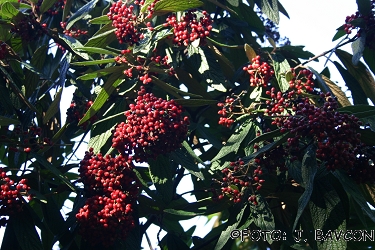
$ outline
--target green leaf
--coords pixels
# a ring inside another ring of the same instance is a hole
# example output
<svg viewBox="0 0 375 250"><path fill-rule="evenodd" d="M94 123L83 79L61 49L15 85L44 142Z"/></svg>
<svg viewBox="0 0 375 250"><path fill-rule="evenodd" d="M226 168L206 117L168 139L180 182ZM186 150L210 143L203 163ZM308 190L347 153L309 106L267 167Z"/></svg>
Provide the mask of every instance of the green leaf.
<svg viewBox="0 0 375 250"><path fill-rule="evenodd" d="M41 5L40 8L40 13L44 13L54 5L57 0L43 0Z"/></svg>
<svg viewBox="0 0 375 250"><path fill-rule="evenodd" d="M346 217L345 206L349 204L343 204L338 194L332 185L330 179L331 175L325 176L317 179L314 188L309 204L310 211L312 219L314 226L315 232L323 232L323 236L327 236L326 234L329 230L338 232L346 230ZM318 249L346 249L347 243L342 236L338 241L333 234L331 241L330 238L325 239L324 237L319 238L321 239L316 239L318 247Z"/></svg>
<svg viewBox="0 0 375 250"><path fill-rule="evenodd" d="M169 249L170 249L189 250L190 249L182 239L172 231L165 236L167 247ZM163 239L164 241L164 238Z"/></svg>
<svg viewBox="0 0 375 250"><path fill-rule="evenodd" d="M372 13L371 10L372 10L371 5L371 1L369 0L356 0L358 7L359 12L364 16L370 15Z"/></svg>
<svg viewBox="0 0 375 250"><path fill-rule="evenodd" d="M294 231L297 225L297 223L303 212L305 208L308 204L310 200L311 195L313 191L314 183L314 179L317 171L316 152L316 148L314 145L310 145L307 150L307 151L304 156L302 162L302 166L301 170L303 183L300 184L305 188L304 192L301 196L298 201L298 209L292 231Z"/></svg>
<svg viewBox="0 0 375 250"><path fill-rule="evenodd" d="M367 65L369 67L373 74L375 74L375 50L371 49L367 47L365 47L365 49L363 53L363 58Z"/></svg>
<svg viewBox="0 0 375 250"><path fill-rule="evenodd" d="M108 140L112 135L112 131L115 127L114 125L113 127L106 131L106 132L96 136L90 138L88 145L88 148L93 148L95 154L99 153L102 147L106 144Z"/></svg>
<svg viewBox="0 0 375 250"><path fill-rule="evenodd" d="M337 84L336 84L327 77L325 75L321 75L322 80L324 81L329 88L330 89L330 93L331 91L336 98L337 96L337 100L342 107L351 106L351 103L346 95Z"/></svg>
<svg viewBox="0 0 375 250"><path fill-rule="evenodd" d="M250 216L252 219L255 225L261 229L259 230L267 230L271 231L275 230L275 224L274 217L270 208L267 201L259 194L255 195L257 196L258 205L251 205L250 208ZM271 245L273 240L268 237L267 236L267 240Z"/></svg>
<svg viewBox="0 0 375 250"><path fill-rule="evenodd" d="M258 136L251 141L250 141L248 145L252 145L258 142L261 142L269 140L279 136L282 135L279 128L270 132L265 133L259 136Z"/></svg>
<svg viewBox="0 0 375 250"><path fill-rule="evenodd" d="M65 35L60 35L59 33L59 39L60 39L76 54L83 58L83 59L88 60L89 60L89 57L86 53L82 53L75 50L75 48L79 47L83 47L83 45L76 39L72 37Z"/></svg>
<svg viewBox="0 0 375 250"><path fill-rule="evenodd" d="M374 103L375 103L375 80L367 68L362 62L358 62L356 66L352 64L352 54L351 56L348 52L338 49L335 51L336 54L347 69L350 74L358 81L361 87L366 94L367 97Z"/></svg>
<svg viewBox="0 0 375 250"><path fill-rule="evenodd" d="M279 24L279 13L278 4L278 0L262 0L261 5L261 9L264 14L276 24Z"/></svg>
<svg viewBox="0 0 375 250"><path fill-rule="evenodd" d="M337 31L332 40L333 41L334 41L346 35L347 33L345 31L343 27L345 26L341 26L341 27L337 29Z"/></svg>
<svg viewBox="0 0 375 250"><path fill-rule="evenodd" d="M227 0L228 3L235 7L238 7L239 5L239 0Z"/></svg>
<svg viewBox="0 0 375 250"><path fill-rule="evenodd" d="M345 173L340 170L334 170L333 174L339 181L344 189L348 194L352 198L353 198L356 203L361 207L363 212L374 222L375 222L375 215L374 211L371 210L367 202L357 184Z"/></svg>
<svg viewBox="0 0 375 250"><path fill-rule="evenodd" d="M9 2L6 2L1 5L1 16L7 17L10 18L16 17L20 12Z"/></svg>
<svg viewBox="0 0 375 250"><path fill-rule="evenodd" d="M70 12L72 5L72 4L74 0L66 0L64 7L61 21L64 22L65 22L65 21L67 17L70 13Z"/></svg>
<svg viewBox="0 0 375 250"><path fill-rule="evenodd" d="M140 12L143 13L147 11L148 6L152 4L154 1L155 0L145 0L144 4L143 4Z"/></svg>
<svg viewBox="0 0 375 250"><path fill-rule="evenodd" d="M364 118L368 117L373 116L375 115L375 107L370 105L355 105L353 106L349 106L341 108L338 109L339 112L352 114L359 118Z"/></svg>
<svg viewBox="0 0 375 250"><path fill-rule="evenodd" d="M93 105L89 108L85 114L79 122L78 125L80 125L87 121L96 114L99 110L107 101L109 97L112 93L118 86L125 81L125 80L121 78L123 76L122 72L119 72L119 73L111 75L103 86L99 94L94 101Z"/></svg>
<svg viewBox="0 0 375 250"><path fill-rule="evenodd" d="M352 43L351 45L353 53L352 62L354 66L356 66L361 58L362 58L363 52L365 48L366 40L366 33L363 33L358 39L353 42Z"/></svg>
<svg viewBox="0 0 375 250"><path fill-rule="evenodd" d="M243 140L244 140L253 126L253 122L250 121L252 120L247 120L232 134L225 144L218 153L212 160L212 162L216 161L231 153L237 153Z"/></svg>
<svg viewBox="0 0 375 250"><path fill-rule="evenodd" d="M250 63L254 57L255 58L257 55L253 48L249 45L245 43L244 47L246 55L249 60Z"/></svg>
<svg viewBox="0 0 375 250"><path fill-rule="evenodd" d="M194 97L202 98L202 96L186 92L179 89L165 82L154 76L151 76L152 80L153 83L163 89L168 93L180 99L183 99L181 95L184 95Z"/></svg>
<svg viewBox="0 0 375 250"><path fill-rule="evenodd" d="M31 156L36 159L39 163L61 180L73 191L77 190L76 189L76 187L71 183L69 179L64 176L56 167L49 162L42 156L36 153L30 152Z"/></svg>
<svg viewBox="0 0 375 250"><path fill-rule="evenodd" d="M167 204L171 202L173 198L173 183L172 179L174 175L175 170L172 169L172 164L171 163L167 157L163 155L159 155L156 160L150 159L149 160L149 169L151 178L156 188L156 189L162 196L163 201Z"/></svg>
<svg viewBox="0 0 375 250"><path fill-rule="evenodd" d="M62 94L63 89L61 86L60 88L56 94L54 99L53 101L46 112L44 117L43 118L43 124L46 124L58 111L59 113L60 107L60 102Z"/></svg>
<svg viewBox="0 0 375 250"><path fill-rule="evenodd" d="M317 80L319 84L319 87L324 93L331 92L329 87L328 87L326 83L323 79L321 74L319 74L316 70L315 71L312 67L308 66L308 69L313 72L313 73L316 77Z"/></svg>
<svg viewBox="0 0 375 250"><path fill-rule="evenodd" d="M71 63L72 65L83 66L96 65L101 64L114 63L115 61L115 59L113 58L108 58L106 59L97 60L89 61L79 62Z"/></svg>
<svg viewBox="0 0 375 250"><path fill-rule="evenodd" d="M194 160L193 156L184 148L180 148L170 153L170 157L179 164L186 169L193 175L200 179L205 180L204 176L200 170L197 163ZM201 161L197 156L194 157L198 158ZM195 155L193 151L192 153Z"/></svg>
<svg viewBox="0 0 375 250"><path fill-rule="evenodd" d="M75 49L78 51L83 51L92 53L103 54L109 55L116 56L119 54L112 51L106 49L94 47L83 47L79 48L79 47Z"/></svg>
<svg viewBox="0 0 375 250"><path fill-rule="evenodd" d="M116 40L116 36L114 31L116 30L112 25L112 23L109 23L105 25L91 37L85 45L85 47L91 47L104 48L110 44L112 42Z"/></svg>
<svg viewBox="0 0 375 250"><path fill-rule="evenodd" d="M238 230L238 226L248 205L246 204L240 211L236 216L236 221L232 224L227 227L225 231L222 231L218 240L215 246L214 250L222 250L225 245L231 237L233 229L234 230Z"/></svg>
<svg viewBox="0 0 375 250"><path fill-rule="evenodd" d="M89 80L101 77L113 73L123 71L128 68L128 67L124 65L122 66L115 66L109 67L102 69L89 73L83 75L78 77L77 79L84 80Z"/></svg>
<svg viewBox="0 0 375 250"><path fill-rule="evenodd" d="M345 81L346 85L351 92L351 96L353 99L354 105L359 104L368 104L368 103L365 92L364 92L356 78L355 78L337 62L335 60L334 63L336 67Z"/></svg>
<svg viewBox="0 0 375 250"><path fill-rule="evenodd" d="M289 88L289 84L285 78L285 73L289 71L291 67L290 66L286 58L280 54L278 53L272 55L273 64L275 73L281 92L284 92L288 90Z"/></svg>
<svg viewBox="0 0 375 250"><path fill-rule="evenodd" d="M15 124L20 124L20 121L6 117L2 116L0 116L0 126L7 126L12 124L17 125Z"/></svg>
<svg viewBox="0 0 375 250"><path fill-rule="evenodd" d="M358 131L361 135L361 137L360 138L362 142L369 146L375 146L375 139L374 141L375 135L375 131L371 129L367 128L368 129L359 129L359 131Z"/></svg>
<svg viewBox="0 0 375 250"><path fill-rule="evenodd" d="M198 99L187 99L181 98L183 99L175 99L176 103L177 103L185 107L198 107L208 105L216 105L218 102L216 100Z"/></svg>
<svg viewBox="0 0 375 250"><path fill-rule="evenodd" d="M78 10L68 19L66 29L70 29L74 24L74 23L78 21L87 15L96 5L98 1L99 0L92 0L83 6Z"/></svg>
<svg viewBox="0 0 375 250"><path fill-rule="evenodd" d="M89 21L92 24L107 24L111 22L111 21L108 17L107 15L105 15L98 17L94 18Z"/></svg>
<svg viewBox="0 0 375 250"><path fill-rule="evenodd" d="M15 233L17 237L18 242L22 249L26 250L43 250L43 247L39 236L36 230L35 225L30 214L26 211L28 210L25 210L19 213L18 213L13 216L11 216L8 223L12 225Z"/></svg>
<svg viewBox="0 0 375 250"><path fill-rule="evenodd" d="M154 12L157 15L161 15L165 14L169 12L176 12L201 7L204 3L198 0L181 0L177 1L173 0L162 0L155 3Z"/></svg>

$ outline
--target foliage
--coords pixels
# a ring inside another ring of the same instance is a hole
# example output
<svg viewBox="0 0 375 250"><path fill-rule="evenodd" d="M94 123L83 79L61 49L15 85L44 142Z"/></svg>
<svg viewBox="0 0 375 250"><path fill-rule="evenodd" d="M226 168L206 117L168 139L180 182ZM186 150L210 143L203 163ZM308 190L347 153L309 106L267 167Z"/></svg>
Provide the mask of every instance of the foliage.
<svg viewBox="0 0 375 250"><path fill-rule="evenodd" d="M166 236L158 238L160 249L243 249L250 246L262 249L322 249L341 248L358 249L358 245L332 233L374 229L375 215L367 203L374 206L375 108L368 101L375 102L374 22L374 1L366 0L357 1L359 11L345 19L333 39L343 38L336 47L317 56L281 38L277 28L280 13L289 16L279 1L255 0L242 1L184 0L154 0L117 2L57 0L22 1L2 0L0 4L0 160L1 164L0 225L6 227L1 249L50 249L56 244L62 249L140 249L143 236L148 237L148 227L153 224L166 231ZM334 52L340 60L333 62L351 93L351 99L331 80L328 68L320 73L307 65L311 61ZM178 222L198 216L216 216L217 220L212 231L202 238L193 235L195 226L185 231ZM186 190L196 201L190 202L176 191L185 175L191 177L193 190ZM72 86L76 89L66 114L60 108L63 90ZM83 139L88 133L90 137L85 157L76 162L72 158ZM71 211L65 215L62 209L66 201L72 201ZM340 49L342 45L352 43L353 55ZM267 238L258 233L266 230L272 232ZM360 247L367 248L372 241L363 241ZM313 231L323 233L317 241ZM147 218L146 223L140 223L139 218ZM60 118L66 115L65 124Z"/></svg>

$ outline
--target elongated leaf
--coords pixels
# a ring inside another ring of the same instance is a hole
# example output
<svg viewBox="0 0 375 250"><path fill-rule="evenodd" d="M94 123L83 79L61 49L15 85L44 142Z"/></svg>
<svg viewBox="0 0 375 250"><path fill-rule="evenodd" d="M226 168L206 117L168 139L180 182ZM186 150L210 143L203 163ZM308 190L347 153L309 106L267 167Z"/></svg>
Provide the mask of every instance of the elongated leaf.
<svg viewBox="0 0 375 250"><path fill-rule="evenodd" d="M235 7L238 7L239 5L239 0L227 0L228 3Z"/></svg>
<svg viewBox="0 0 375 250"><path fill-rule="evenodd" d="M19 10L16 9L11 3L7 2L6 2L1 5L1 15L4 17L12 18L18 15L19 14Z"/></svg>
<svg viewBox="0 0 375 250"><path fill-rule="evenodd" d="M346 95L337 84L336 84L327 77L325 75L321 75L322 78L332 92L335 97L337 97L337 100L342 107L350 106L351 104L351 103Z"/></svg>
<svg viewBox="0 0 375 250"><path fill-rule="evenodd" d="M53 101L47 111L44 117L43 118L43 124L46 124L60 109L60 102L62 94L63 89L61 86L60 88L56 94L56 95Z"/></svg>
<svg viewBox="0 0 375 250"><path fill-rule="evenodd" d="M252 47L250 45L246 44L245 43L244 47L246 55L249 60L249 62L251 62L253 58L257 57L256 56L256 53Z"/></svg>
<svg viewBox="0 0 375 250"><path fill-rule="evenodd" d="M263 135L258 136L251 141L250 141L248 145L252 145L258 142L266 141L272 139L281 135L280 129L277 129L270 132L262 134Z"/></svg>
<svg viewBox="0 0 375 250"><path fill-rule="evenodd" d="M44 13L54 5L57 0L43 0L41 5L40 8L40 12L43 13Z"/></svg>
<svg viewBox="0 0 375 250"><path fill-rule="evenodd" d="M60 33L58 38L62 41L57 41L59 42L57 43L61 44L61 42L65 43L70 49L71 51L75 51L73 52L78 55L84 59L87 60L89 60L89 55L88 57L87 53L84 53L76 51L75 48L79 47L83 47L83 45L76 39L72 37L65 35L60 35Z"/></svg>
<svg viewBox="0 0 375 250"><path fill-rule="evenodd" d="M93 105L89 108L83 117L79 122L78 125L81 125L95 115L99 110L107 101L107 100L112 93L119 85L125 81L125 80L121 78L119 78L123 76L122 72L117 73L119 74L113 74L109 77L107 81L103 86L103 87L101 91L94 101Z"/></svg>
<svg viewBox="0 0 375 250"><path fill-rule="evenodd" d="M354 66L356 66L361 58L362 58L363 52L365 48L366 39L366 35L365 33L358 38L358 39L353 42L352 43L351 45L353 53L352 62Z"/></svg>
<svg viewBox="0 0 375 250"><path fill-rule="evenodd" d="M114 58L107 58L109 59L105 59L89 61L79 62L71 63L72 65L83 66L95 65L102 64L113 63L115 62Z"/></svg>
<svg viewBox="0 0 375 250"><path fill-rule="evenodd" d="M111 23L109 23L105 25L91 37L85 45L85 47L89 47L104 48L110 44L112 42L116 40L116 36L114 32L115 30Z"/></svg>
<svg viewBox="0 0 375 250"><path fill-rule="evenodd" d="M111 22L111 21L108 17L107 15L105 15L98 17L94 18L89 21L92 24L106 24Z"/></svg>
<svg viewBox="0 0 375 250"><path fill-rule="evenodd" d="M249 120L248 120L242 124L228 140L218 153L212 160L212 162L216 161L231 153L237 153L243 140L244 140L253 126L253 122Z"/></svg>
<svg viewBox="0 0 375 250"><path fill-rule="evenodd" d="M337 109L340 112L352 114L359 118L364 118L368 117L373 116L375 115L375 107L370 105L356 105L352 106L349 106Z"/></svg>
<svg viewBox="0 0 375 250"><path fill-rule="evenodd" d="M363 53L363 58L367 65L369 67L373 74L375 74L375 50L365 47L365 49Z"/></svg>
<svg viewBox="0 0 375 250"><path fill-rule="evenodd" d="M18 213L14 216L13 215L8 223L12 223L14 231L15 231L17 238L18 242L22 249L39 250L43 250L43 247L39 236L36 230L35 225L29 213L25 210L24 212Z"/></svg>
<svg viewBox="0 0 375 250"><path fill-rule="evenodd" d="M354 200L362 209L363 212L374 222L375 222L375 215L374 211L371 210L366 200L362 194L358 186L353 180L340 170L337 170L333 172L333 174L339 181L344 189Z"/></svg>
<svg viewBox="0 0 375 250"><path fill-rule="evenodd" d="M69 179L64 176L57 168L40 155L35 153L30 152L32 153L30 153L33 158L34 158L43 166L61 180L73 191L76 191L76 187L71 183Z"/></svg>
<svg viewBox="0 0 375 250"><path fill-rule="evenodd" d="M15 125L20 123L20 121L6 117L2 116L0 116L0 126L7 126L13 124Z"/></svg>
<svg viewBox="0 0 375 250"><path fill-rule="evenodd" d="M334 178L330 174L329 176L325 176L320 178L316 181L313 192L310 199L309 206L316 235L320 236L324 235L320 239L316 239L319 249L346 249L347 244L343 237L337 240L334 234L333 238L334 240L324 240L326 235L324 234L329 230L338 232L346 230L346 216L345 207L343 207L348 205L343 203L340 199L340 197L332 185L329 177ZM324 232L321 234L316 232Z"/></svg>
<svg viewBox="0 0 375 250"><path fill-rule="evenodd" d="M197 163L194 160L193 156L189 155L189 152L184 148L180 148L182 149L178 149L171 153L170 154L171 159L175 160L177 162L183 167L188 170L191 174L202 180L206 179L204 177L204 176L200 170ZM199 159L197 156L195 157Z"/></svg>
<svg viewBox="0 0 375 250"><path fill-rule="evenodd" d="M116 127L112 127L107 131L106 132L96 136L90 138L88 145L88 148L93 148L95 154L99 153L102 147L103 146L107 143L108 139L112 136L112 130Z"/></svg>
<svg viewBox="0 0 375 250"><path fill-rule="evenodd" d="M345 81L346 85L351 92L351 96L353 99L354 105L359 104L368 104L368 103L365 92L364 92L356 78L355 78L337 62L333 62L338 70Z"/></svg>
<svg viewBox="0 0 375 250"><path fill-rule="evenodd" d="M261 5L261 9L264 14L275 23L278 24L279 24L279 18L278 1L276 0L262 0Z"/></svg>
<svg viewBox="0 0 375 250"><path fill-rule="evenodd" d="M149 160L149 169L151 178L156 188L156 189L162 196L163 201L167 204L171 202L173 197L173 184L172 179L174 175L175 170L172 169L172 165L167 157L163 155L159 155L157 159L156 160L150 159Z"/></svg>
<svg viewBox="0 0 375 250"><path fill-rule="evenodd" d="M68 19L66 29L70 29L74 24L76 22L86 16L96 5L98 1L99 0L92 0L83 6L77 11Z"/></svg>
<svg viewBox="0 0 375 250"><path fill-rule="evenodd" d="M106 49L93 47L82 47L80 48L76 48L77 51L83 51L91 53L104 54L116 56L119 54L112 51Z"/></svg>
<svg viewBox="0 0 375 250"><path fill-rule="evenodd" d="M102 69L89 73L83 75L78 77L77 79L83 80L87 80L94 79L100 77L105 76L109 74L117 72L121 72L128 68L128 67L124 65L122 66L115 67L117 66L115 66Z"/></svg>
<svg viewBox="0 0 375 250"><path fill-rule="evenodd" d="M162 15L169 12L176 12L201 7L204 3L198 0L181 0L177 1L173 0L162 0L155 3L154 12L157 15Z"/></svg>
<svg viewBox="0 0 375 250"><path fill-rule="evenodd" d="M361 87L366 94L367 97L374 103L375 103L375 80L367 68L362 62L358 62L358 65L353 65L352 61L352 57L349 53L339 49L335 52L349 72L359 83Z"/></svg>
<svg viewBox="0 0 375 250"><path fill-rule="evenodd" d="M338 28L336 33L332 39L332 41L334 41L346 35L347 34L344 29L342 25L340 28Z"/></svg>
<svg viewBox="0 0 375 250"><path fill-rule="evenodd" d="M178 234L177 236L173 231L169 233L165 236L165 237L167 244L167 248L170 249L188 250L190 249L186 244L181 238ZM164 241L164 238L163 239Z"/></svg>
<svg viewBox="0 0 375 250"><path fill-rule="evenodd" d="M289 71L291 67L290 66L287 60L281 54L277 53L272 55L273 64L275 73L281 92L284 92L289 89L289 84L285 78L285 73ZM266 1L268 0L264 0Z"/></svg>
<svg viewBox="0 0 375 250"><path fill-rule="evenodd" d="M178 98L183 99L181 95L185 95L188 96L201 98L202 96L186 92L179 89L161 80L154 76L151 76L152 80L153 83L163 89L168 93Z"/></svg>
<svg viewBox="0 0 375 250"><path fill-rule="evenodd" d="M356 0L358 7L359 12L364 16L371 14L371 9L372 11L371 4L370 0Z"/></svg>
<svg viewBox="0 0 375 250"><path fill-rule="evenodd" d="M64 7L61 21L64 22L65 22L65 21L67 17L70 13L71 7L74 0L66 0Z"/></svg>
<svg viewBox="0 0 375 250"><path fill-rule="evenodd" d="M317 80L319 84L319 88L325 93L329 92L332 93L332 92L323 79L321 74L320 74L315 70L311 67L308 67L309 70L313 72L313 73L316 77Z"/></svg>
<svg viewBox="0 0 375 250"><path fill-rule="evenodd" d="M298 203L298 208L297 213L293 227L292 231L294 231L297 225L298 221L302 214L305 208L308 204L310 200L311 195L313 191L314 181L315 175L317 171L316 152L315 146L311 145L307 150L303 158L301 172L302 170L302 177L303 183L301 183L305 190L301 197L299 198Z"/></svg>

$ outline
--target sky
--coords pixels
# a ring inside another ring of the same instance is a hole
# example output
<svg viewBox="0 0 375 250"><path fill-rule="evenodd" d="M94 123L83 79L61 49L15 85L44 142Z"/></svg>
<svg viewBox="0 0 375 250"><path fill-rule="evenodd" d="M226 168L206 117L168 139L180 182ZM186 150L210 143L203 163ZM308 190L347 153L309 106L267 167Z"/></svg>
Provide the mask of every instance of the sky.
<svg viewBox="0 0 375 250"><path fill-rule="evenodd" d="M281 3L288 12L290 19L281 14L279 27L280 35L288 37L293 45L306 45L305 49L315 54L319 54L332 48L336 45L338 41L332 42L332 37L336 34L336 29L344 23L346 16L354 13L357 9L356 0L351 0L280 0ZM207 219L203 217L193 219L185 221L181 224L186 230L195 225L198 227L193 235L203 237L208 233L212 227L214 220L207 223ZM155 226L151 226L147 232L154 249L158 243L156 236L159 229ZM186 177L182 181L177 190L178 193L182 193L192 187L190 178ZM332 68L332 63L328 63L331 73L331 79L340 83L343 82L339 74L334 66ZM313 62L308 64L320 73L324 68L325 58L320 58L319 63ZM72 94L72 90L65 89L63 95L62 100L71 100ZM71 102L64 102L61 107L62 118L65 120L65 113ZM146 249L150 249L144 237L142 246ZM184 196L187 200L194 201L193 196ZM342 48L351 52L350 45L347 45ZM4 233L4 228L0 228L0 235ZM159 236L164 237L163 233ZM0 245L2 240L0 236ZM331 59L336 60L333 56ZM86 151L83 148L82 152Z"/></svg>

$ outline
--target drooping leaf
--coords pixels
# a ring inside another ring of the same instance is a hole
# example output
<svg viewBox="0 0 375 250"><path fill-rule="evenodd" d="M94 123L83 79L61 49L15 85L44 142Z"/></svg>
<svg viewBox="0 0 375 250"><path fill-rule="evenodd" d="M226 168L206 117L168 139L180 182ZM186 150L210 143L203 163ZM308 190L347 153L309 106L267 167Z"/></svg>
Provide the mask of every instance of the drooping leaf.
<svg viewBox="0 0 375 250"><path fill-rule="evenodd" d="M154 12L157 15L161 15L165 14L169 12L176 12L201 7L204 3L198 0L181 0L177 1L173 0L162 0L155 3Z"/></svg>
<svg viewBox="0 0 375 250"><path fill-rule="evenodd" d="M188 250L190 249L182 239L172 231L173 232L168 233L165 237L166 239L167 245L166 245L168 249L173 249Z"/></svg>
<svg viewBox="0 0 375 250"><path fill-rule="evenodd" d="M284 92L289 89L289 84L285 78L285 73L289 71L291 67L290 66L287 60L281 54L277 53L272 55L273 64L276 77L281 91Z"/></svg>
<svg viewBox="0 0 375 250"><path fill-rule="evenodd" d="M6 117L2 116L0 116L0 126L5 126L12 125L10 124L16 125L20 123L20 121Z"/></svg>
<svg viewBox="0 0 375 250"><path fill-rule="evenodd" d="M80 48L76 48L77 51L82 51L91 53L104 54L109 55L116 56L119 54L117 53L116 53L107 49L100 48L94 47L82 47Z"/></svg>
<svg viewBox="0 0 375 250"><path fill-rule="evenodd" d="M173 197L173 183L172 179L174 175L175 170L172 169L172 165L167 157L163 155L159 155L156 160L150 159L149 160L149 168L151 179L155 186L157 191L162 195L162 198L165 204L167 204L171 202Z"/></svg>
<svg viewBox="0 0 375 250"><path fill-rule="evenodd" d="M95 65L102 64L114 63L115 61L115 59L113 58L108 58L106 59L97 60L89 61L77 62L71 63L72 65L83 66Z"/></svg>
<svg viewBox="0 0 375 250"><path fill-rule="evenodd" d="M243 140L244 140L253 126L253 122L249 120L247 120L232 134L225 144L218 153L212 160L212 162L216 161L231 153L237 153Z"/></svg>
<svg viewBox="0 0 375 250"><path fill-rule="evenodd" d="M325 75L321 75L322 78L337 99L337 100L342 107L350 106L351 104L351 103L339 86L333 82L327 77Z"/></svg>
<svg viewBox="0 0 375 250"><path fill-rule="evenodd" d="M368 98L374 103L375 103L375 80L367 68L362 62L358 62L358 64L357 65L353 65L352 60L352 54L351 56L348 52L338 49L335 51L336 54L347 69L348 71L358 82Z"/></svg>
<svg viewBox="0 0 375 250"><path fill-rule="evenodd" d="M375 50L365 47L365 49L363 53L363 58L367 65L369 67L373 74L375 74Z"/></svg>
<svg viewBox="0 0 375 250"><path fill-rule="evenodd" d="M84 17L95 7L99 0L92 0L83 6L78 10L68 19L66 29L70 29L74 24L74 23L78 21Z"/></svg>
<svg viewBox="0 0 375 250"><path fill-rule="evenodd" d="M339 112L352 114L359 118L364 118L368 117L373 116L375 115L375 107L370 105L355 105L353 106L349 106L341 108L338 109Z"/></svg>
<svg viewBox="0 0 375 250"><path fill-rule="evenodd" d="M256 56L256 53L252 47L250 45L246 44L245 43L244 47L246 55L249 60L249 62L251 62L253 58L257 57Z"/></svg>
<svg viewBox="0 0 375 250"><path fill-rule="evenodd" d="M115 128L113 127L103 133L90 138L88 145L88 148L93 148L93 152L96 154L99 153L103 146L107 143L108 139L112 136L112 130Z"/></svg>
<svg viewBox="0 0 375 250"><path fill-rule="evenodd" d="M4 17L12 18L17 16L20 12L9 2L6 2L1 5L1 15Z"/></svg>
<svg viewBox="0 0 375 250"><path fill-rule="evenodd" d="M340 28L338 28L336 33L332 39L332 41L334 41L346 35L347 34L344 29L342 25Z"/></svg>
<svg viewBox="0 0 375 250"><path fill-rule="evenodd" d="M79 125L83 124L96 114L99 110L107 101L107 100L112 93L118 86L125 81L125 80L121 78L123 76L122 72L118 72L120 73L115 73L111 75L103 86L103 87L99 94L94 101L92 105L87 111L78 124Z"/></svg>
<svg viewBox="0 0 375 250"><path fill-rule="evenodd" d="M54 99L53 101L46 112L43 118L43 124L46 124L58 111L59 113L60 107L60 102L62 94L63 89L61 86L60 88L56 94Z"/></svg>
<svg viewBox="0 0 375 250"><path fill-rule="evenodd" d="M262 0L261 2L261 6L260 6L263 13L276 24L279 24L279 16L278 1L276 0Z"/></svg>
<svg viewBox="0 0 375 250"><path fill-rule="evenodd" d="M111 21L108 17L107 15L102 15L102 16L94 18L89 21L92 24L106 24L111 22Z"/></svg>
<svg viewBox="0 0 375 250"><path fill-rule="evenodd" d="M364 16L371 14L371 9L372 11L371 4L370 0L356 0L358 7L359 12Z"/></svg>
<svg viewBox="0 0 375 250"><path fill-rule="evenodd" d="M182 98L184 99L175 99L176 103L177 103L185 107L198 107L208 105L216 105L217 103L217 101L215 100L197 99L186 99Z"/></svg>
<svg viewBox="0 0 375 250"><path fill-rule="evenodd" d="M227 0L228 3L235 7L238 7L239 5L239 0Z"/></svg>
<svg viewBox="0 0 375 250"><path fill-rule="evenodd" d="M300 184L305 188L305 190L301 197L299 198L298 203L298 208L293 227L292 231L294 231L301 216L304 210L308 204L310 200L310 198L314 188L314 181L317 170L316 153L315 151L316 149L314 145L312 145L308 147L307 151L304 156L302 162L302 166L301 170L303 183Z"/></svg>
<svg viewBox="0 0 375 250"><path fill-rule="evenodd" d="M365 33L358 38L358 39L353 42L352 43L351 45L353 53L352 62L354 66L356 66L361 58L362 58L363 52L365 48L366 39L366 35Z"/></svg>
<svg viewBox="0 0 375 250"><path fill-rule="evenodd" d="M54 5L57 0L43 0L41 5L40 8L40 13L44 13Z"/></svg>

